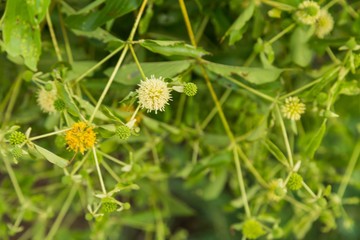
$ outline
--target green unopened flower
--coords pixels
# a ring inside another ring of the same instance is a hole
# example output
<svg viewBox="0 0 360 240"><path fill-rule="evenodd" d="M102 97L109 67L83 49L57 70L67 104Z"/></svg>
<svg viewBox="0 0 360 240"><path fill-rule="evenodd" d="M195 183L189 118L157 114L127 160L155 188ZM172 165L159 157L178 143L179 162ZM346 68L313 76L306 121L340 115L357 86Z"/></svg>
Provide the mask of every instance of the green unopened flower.
<svg viewBox="0 0 360 240"><path fill-rule="evenodd" d="M11 152L12 156L17 159L19 159L23 156L23 152L21 148L19 147L14 147Z"/></svg>
<svg viewBox="0 0 360 240"><path fill-rule="evenodd" d="M247 238L250 239L256 239L264 234L265 234L265 232L262 228L260 224L255 220L247 220L244 224L242 231L243 235Z"/></svg>
<svg viewBox="0 0 360 240"><path fill-rule="evenodd" d="M60 111L59 112L64 110L66 106L65 102L61 99L59 98L55 100L54 103L54 107L56 111Z"/></svg>
<svg viewBox="0 0 360 240"><path fill-rule="evenodd" d="M15 131L11 133L9 137L9 142L10 144L16 146L14 145L19 145L23 143L26 139L25 135L23 133L16 131Z"/></svg>
<svg viewBox="0 0 360 240"><path fill-rule="evenodd" d="M299 120L301 116L305 111L305 104L301 103L299 98L297 97L290 97L285 100L285 104L282 107L282 112L283 112L285 117L292 120Z"/></svg>
<svg viewBox="0 0 360 240"><path fill-rule="evenodd" d="M113 212L118 208L118 204L111 198L107 197L102 199L102 209L106 212L108 213Z"/></svg>
<svg viewBox="0 0 360 240"><path fill-rule="evenodd" d="M125 140L129 138L131 136L131 132L130 128L125 125L122 125L118 127L117 126L116 133L119 137L121 140Z"/></svg>
<svg viewBox="0 0 360 240"><path fill-rule="evenodd" d="M303 180L301 176L299 174L295 173L293 173L290 177L288 183L287 182L287 187L291 190L297 190L301 188L302 186L302 180Z"/></svg>
<svg viewBox="0 0 360 240"><path fill-rule="evenodd" d="M320 13L320 15L316 23L315 34L320 38L324 38L324 36L328 34L332 31L334 24L334 22L332 16L327 11L323 10Z"/></svg>
<svg viewBox="0 0 360 240"><path fill-rule="evenodd" d="M184 93L188 96L192 96L196 95L197 91L197 87L196 84L189 82L191 83L186 83L186 85L184 87Z"/></svg>
<svg viewBox="0 0 360 240"><path fill-rule="evenodd" d="M45 84L44 87L46 91L51 91L53 88L53 84L48 82L48 83Z"/></svg>
<svg viewBox="0 0 360 240"><path fill-rule="evenodd" d="M298 7L298 9L296 13L297 18L303 23L309 25L314 24L319 17L320 15L320 9L319 5L315 2L311 1L305 1L301 3L300 3Z"/></svg>

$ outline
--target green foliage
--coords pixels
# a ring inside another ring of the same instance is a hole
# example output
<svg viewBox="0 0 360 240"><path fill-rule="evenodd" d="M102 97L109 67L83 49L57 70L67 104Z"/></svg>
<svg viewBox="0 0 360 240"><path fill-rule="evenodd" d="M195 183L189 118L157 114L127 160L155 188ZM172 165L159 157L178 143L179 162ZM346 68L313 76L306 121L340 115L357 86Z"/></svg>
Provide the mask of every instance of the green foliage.
<svg viewBox="0 0 360 240"><path fill-rule="evenodd" d="M0 6L0 216L0 239L135 239L140 238L164 240L197 239L359 239L360 212L359 208L360 106L360 30L359 3L355 1L243 0L195 0L133 0L29 1L10 0ZM321 29L317 6L328 14L329 29ZM160 79L144 86L149 79Z"/></svg>

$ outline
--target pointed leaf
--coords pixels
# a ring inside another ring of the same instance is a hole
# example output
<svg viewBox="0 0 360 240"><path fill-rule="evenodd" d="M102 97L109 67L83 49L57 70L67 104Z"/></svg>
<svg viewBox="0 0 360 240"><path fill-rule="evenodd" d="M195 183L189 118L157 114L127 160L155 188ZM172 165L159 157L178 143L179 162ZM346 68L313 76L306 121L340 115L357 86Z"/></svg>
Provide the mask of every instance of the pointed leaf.
<svg viewBox="0 0 360 240"><path fill-rule="evenodd" d="M36 150L50 162L62 168L65 168L68 162L67 160L60 157L44 148L41 147L37 145L35 145Z"/></svg>

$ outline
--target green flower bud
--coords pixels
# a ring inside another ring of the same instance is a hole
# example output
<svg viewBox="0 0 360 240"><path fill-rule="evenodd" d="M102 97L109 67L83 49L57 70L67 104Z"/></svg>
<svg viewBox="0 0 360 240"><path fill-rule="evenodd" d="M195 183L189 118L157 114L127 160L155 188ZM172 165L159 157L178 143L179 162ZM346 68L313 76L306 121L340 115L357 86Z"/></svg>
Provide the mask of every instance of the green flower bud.
<svg viewBox="0 0 360 240"><path fill-rule="evenodd" d="M191 83L186 83L184 87L184 93L188 96L192 96L196 95L197 91L197 87L196 84L189 82Z"/></svg>
<svg viewBox="0 0 360 240"><path fill-rule="evenodd" d="M10 134L9 139L10 144L15 146L16 145L22 144L26 139L25 135L23 133L16 131L15 131Z"/></svg>
<svg viewBox="0 0 360 240"><path fill-rule="evenodd" d="M17 147L14 147L12 151L11 152L12 156L17 159L19 159L23 156L23 152L21 148Z"/></svg>
<svg viewBox="0 0 360 240"><path fill-rule="evenodd" d="M322 198L321 197L318 201L318 203L322 208L326 208L327 204L327 203L326 199Z"/></svg>
<svg viewBox="0 0 360 240"><path fill-rule="evenodd" d="M126 210L130 209L131 207L130 203L127 202L123 204L123 208Z"/></svg>
<svg viewBox="0 0 360 240"><path fill-rule="evenodd" d="M66 106L65 102L61 99L56 99L54 102L54 106L55 110L59 111L59 112L64 110Z"/></svg>
<svg viewBox="0 0 360 240"><path fill-rule="evenodd" d="M282 187L278 187L276 188L275 188L274 192L276 196L281 197L283 196L285 192L283 188Z"/></svg>
<svg viewBox="0 0 360 240"><path fill-rule="evenodd" d="M102 201L102 210L103 208L104 212L108 212L107 213L113 212L117 209L118 205L112 198L103 198Z"/></svg>
<svg viewBox="0 0 360 240"><path fill-rule="evenodd" d="M25 81L30 82L31 81L34 74L34 73L28 70L23 73L22 77Z"/></svg>
<svg viewBox="0 0 360 240"><path fill-rule="evenodd" d="M64 135L60 135L56 136L55 140L55 144L58 148L62 148L64 147L66 143L66 139Z"/></svg>
<svg viewBox="0 0 360 240"><path fill-rule="evenodd" d="M46 91L51 91L53 88L53 84L48 82L49 83L46 83L44 87Z"/></svg>
<svg viewBox="0 0 360 240"><path fill-rule="evenodd" d="M243 234L246 238L251 239L256 239L262 235L266 233L265 232L262 228L261 226L257 221L253 220L247 220L244 224L242 231Z"/></svg>
<svg viewBox="0 0 360 240"><path fill-rule="evenodd" d="M301 188L302 186L302 180L303 180L301 176L299 174L295 173L293 173L290 177L288 183L287 182L287 187L291 190L297 190Z"/></svg>
<svg viewBox="0 0 360 240"><path fill-rule="evenodd" d="M129 138L131 135L131 130L126 125L122 125L120 126L116 129L116 133L119 137L121 140L125 140Z"/></svg>
<svg viewBox="0 0 360 240"><path fill-rule="evenodd" d="M93 218L93 216L89 213L88 212L85 216L85 218L87 221L91 221Z"/></svg>
<svg viewBox="0 0 360 240"><path fill-rule="evenodd" d="M317 15L319 10L318 9L317 7L313 6L309 6L306 10L306 11L309 16L313 16L312 17Z"/></svg>

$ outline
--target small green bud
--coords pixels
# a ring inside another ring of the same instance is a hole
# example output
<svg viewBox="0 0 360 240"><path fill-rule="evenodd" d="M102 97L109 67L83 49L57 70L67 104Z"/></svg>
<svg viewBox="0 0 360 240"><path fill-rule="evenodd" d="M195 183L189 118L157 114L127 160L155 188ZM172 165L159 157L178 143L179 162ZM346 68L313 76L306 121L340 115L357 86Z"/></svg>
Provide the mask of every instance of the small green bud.
<svg viewBox="0 0 360 240"><path fill-rule="evenodd" d="M85 216L85 218L87 221L91 221L93 218L93 216L89 213L88 212Z"/></svg>
<svg viewBox="0 0 360 240"><path fill-rule="evenodd" d="M125 140L129 138L131 135L131 130L126 125L122 125L120 126L116 129L116 133L119 137L121 140Z"/></svg>
<svg viewBox="0 0 360 240"><path fill-rule="evenodd" d="M65 136L63 135L58 135L57 137L56 135L55 141L55 145L59 148L63 148L65 146L66 142Z"/></svg>
<svg viewBox="0 0 360 240"><path fill-rule="evenodd" d="M311 6L306 9L306 13L311 16L316 16L318 13L318 8L315 7L315 6Z"/></svg>
<svg viewBox="0 0 360 240"><path fill-rule="evenodd" d="M195 96L197 92L197 88L196 84L189 82L191 83L186 83L184 87L184 93L188 96Z"/></svg>
<svg viewBox="0 0 360 240"><path fill-rule="evenodd" d="M246 238L251 239L255 239L259 237L265 233L261 226L257 221L253 220L247 220L244 224L242 231L243 234Z"/></svg>
<svg viewBox="0 0 360 240"><path fill-rule="evenodd" d="M322 208L326 208L327 204L327 203L326 199L322 198L321 197L318 201L318 203Z"/></svg>
<svg viewBox="0 0 360 240"><path fill-rule="evenodd" d="M297 190L301 188L302 186L302 180L303 180L301 176L299 174L295 173L293 173L290 177L288 183L287 182L287 187L291 190Z"/></svg>
<svg viewBox="0 0 360 240"><path fill-rule="evenodd" d="M281 197L283 196L285 192L283 188L282 187L278 187L276 188L275 188L274 192L276 196Z"/></svg>
<svg viewBox="0 0 360 240"><path fill-rule="evenodd" d="M16 145L22 144L26 139L25 135L23 133L16 131L15 131L10 134L9 139L10 144L15 146Z"/></svg>
<svg viewBox="0 0 360 240"><path fill-rule="evenodd" d="M48 82L48 83L45 84L44 87L46 91L51 91L53 88L53 84Z"/></svg>
<svg viewBox="0 0 360 240"><path fill-rule="evenodd" d="M23 152L21 148L17 147L14 147L11 152L12 156L17 159L19 159L23 156Z"/></svg>
<svg viewBox="0 0 360 240"><path fill-rule="evenodd" d="M127 202L123 204L123 208L126 210L129 210L131 207L130 203Z"/></svg>
<svg viewBox="0 0 360 240"><path fill-rule="evenodd" d="M31 81L34 74L34 73L28 70L23 73L22 77L25 81L30 82Z"/></svg>
<svg viewBox="0 0 360 240"><path fill-rule="evenodd" d="M118 205L118 204L111 198L106 197L108 198L103 198L102 201L102 209L106 212L108 213L113 212L117 209Z"/></svg>
<svg viewBox="0 0 360 240"><path fill-rule="evenodd" d="M60 112L64 110L66 106L65 102L61 99L59 98L54 101L54 106L55 110L59 111Z"/></svg>

